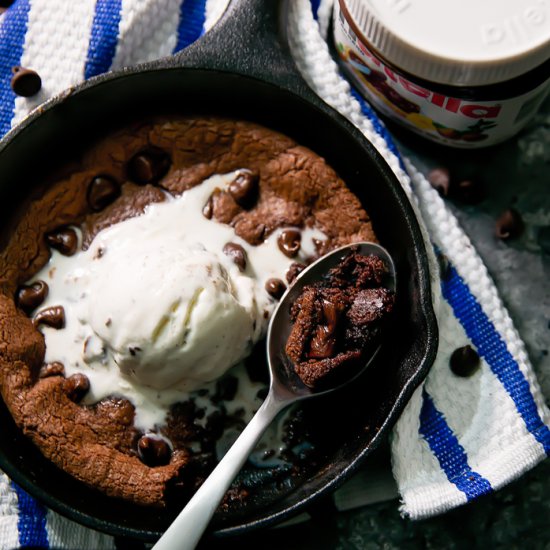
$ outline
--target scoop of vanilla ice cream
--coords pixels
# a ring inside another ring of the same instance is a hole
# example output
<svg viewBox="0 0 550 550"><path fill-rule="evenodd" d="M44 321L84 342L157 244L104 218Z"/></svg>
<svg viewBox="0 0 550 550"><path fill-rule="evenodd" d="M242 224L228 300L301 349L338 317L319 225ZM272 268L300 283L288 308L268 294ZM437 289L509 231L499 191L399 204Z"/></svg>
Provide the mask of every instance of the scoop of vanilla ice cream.
<svg viewBox="0 0 550 550"><path fill-rule="evenodd" d="M90 295L99 298L91 302L87 317L94 334L92 340L99 337L103 350L125 375L144 385L159 389L176 388L191 390L203 383L219 377L231 366L243 358L250 350L257 323L257 314L251 278L243 276L229 257L224 263L224 255L215 255L196 243L190 245L183 240L164 235L162 239L115 238L110 234L110 243L102 243L100 238L95 246L106 251L97 260L89 288ZM97 343L88 342L90 349L98 348Z"/></svg>
<svg viewBox="0 0 550 550"><path fill-rule="evenodd" d="M259 246L251 245L237 235L233 227L205 217L202 210L215 190L227 188L235 178L235 173L216 174L177 197L166 196L166 200L148 205L142 214L121 221L97 233L88 248L67 256L54 249L49 262L32 279L47 282L50 291L41 307L64 307L65 327L61 330L45 325L40 327L46 342L45 363L61 362L68 377L78 373L87 376L91 386L83 401L89 405L111 395L126 397L135 406L135 425L144 430L163 423L170 406L188 398L188 392L215 380L247 355L251 346L262 337L277 303L266 291L265 282L271 278L283 278L293 260L303 262L315 254L315 241L327 237L316 228L303 228L300 252L294 260L283 254L278 245L281 229L274 232ZM223 250L228 242L242 246L246 256L246 266L243 273ZM85 237L76 228L81 244Z"/></svg>

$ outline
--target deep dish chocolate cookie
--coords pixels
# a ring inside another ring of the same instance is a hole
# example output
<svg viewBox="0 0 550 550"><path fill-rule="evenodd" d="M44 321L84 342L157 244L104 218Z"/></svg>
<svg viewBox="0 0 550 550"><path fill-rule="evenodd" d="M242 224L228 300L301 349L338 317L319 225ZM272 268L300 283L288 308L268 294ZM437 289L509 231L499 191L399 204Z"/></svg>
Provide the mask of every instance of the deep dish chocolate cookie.
<svg viewBox="0 0 550 550"><path fill-rule="evenodd" d="M201 217L233 230L235 237L220 250L245 277L254 269L252 252L272 238L288 263L287 271L261 282L268 299L275 302L303 266L318 255L349 242L375 240L368 215L337 174L316 154L285 136L252 123L214 118L171 118L136 124L105 138L64 169L62 177L52 179L42 195L29 201L22 215L14 223L8 244L0 251L0 387L3 398L18 425L49 460L83 482L110 495L146 505L164 505L172 491L190 491L215 463L215 445L226 427L243 427L242 413L225 405L233 399L239 383L230 375L213 382L206 396L215 404L224 404L213 412L200 405L198 398L171 404L164 423L147 430L136 424L136 404L118 393L93 401L94 382L76 366L54 360L45 362L47 342L43 334L51 330L62 336L71 324L70 311L55 303L45 308L51 282L33 279L40 270L57 268L49 263L52 250L70 260L93 248L101 232L134 218L144 216L150 205L166 203L183 196L213 176L228 174L227 185L213 188L201 207ZM324 234L306 254L305 235L309 227ZM92 252L99 263L109 256L109 251L97 246ZM131 359L142 351L136 346L128 350ZM89 356L97 352L84 349ZM99 348L99 356L108 352Z"/></svg>

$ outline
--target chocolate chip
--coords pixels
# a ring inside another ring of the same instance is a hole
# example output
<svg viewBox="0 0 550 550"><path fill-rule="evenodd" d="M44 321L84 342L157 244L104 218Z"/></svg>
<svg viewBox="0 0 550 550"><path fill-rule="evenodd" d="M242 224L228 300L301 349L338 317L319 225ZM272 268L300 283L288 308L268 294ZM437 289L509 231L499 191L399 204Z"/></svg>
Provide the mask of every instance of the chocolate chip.
<svg viewBox="0 0 550 550"><path fill-rule="evenodd" d="M480 363L480 359L478 353L469 345L458 348L453 352L450 358L450 367L453 373L458 376L465 377L473 375L479 367Z"/></svg>
<svg viewBox="0 0 550 550"><path fill-rule="evenodd" d="M504 240L512 239L518 237L522 232L524 228L524 224L520 214L514 209L508 209L502 213L496 221L495 232L496 236L501 239Z"/></svg>
<svg viewBox="0 0 550 550"><path fill-rule="evenodd" d="M42 304L48 294L49 289L47 284L43 281L38 281L29 285L21 286L18 290L16 300L19 307L28 315L41 304Z"/></svg>
<svg viewBox="0 0 550 550"><path fill-rule="evenodd" d="M432 187L437 190L442 197L446 197L449 195L451 179L450 181L450 174L448 169L443 167L439 167L431 170L428 174L427 178Z"/></svg>
<svg viewBox="0 0 550 550"><path fill-rule="evenodd" d="M139 152L130 159L127 166L128 175L131 180L138 184L157 183L167 172L171 163L169 156L164 150L156 147L150 147Z"/></svg>
<svg viewBox="0 0 550 550"><path fill-rule="evenodd" d="M30 97L38 93L41 88L41 77L33 70L17 66L12 68L13 75L11 79L11 87L14 93L23 97Z"/></svg>
<svg viewBox="0 0 550 550"><path fill-rule="evenodd" d="M155 434L146 434L139 439L137 445L138 451L138 455L142 462L151 467L165 465L169 463L171 454L171 448L167 441Z"/></svg>
<svg viewBox="0 0 550 550"><path fill-rule="evenodd" d="M239 382L238 378L231 375L227 375L220 379L216 383L216 391L212 398L213 403L217 403L220 401L228 401L233 400L235 396L238 388Z"/></svg>
<svg viewBox="0 0 550 550"><path fill-rule="evenodd" d="M308 359L324 359L332 357L335 355L336 341L332 333L326 325L318 325L310 343L309 349L306 355Z"/></svg>
<svg viewBox="0 0 550 550"><path fill-rule="evenodd" d="M285 275L288 283L292 284L298 275L304 270L306 266L305 265L300 263L294 262L289 267Z"/></svg>
<svg viewBox="0 0 550 550"><path fill-rule="evenodd" d="M250 208L256 201L258 193L258 189L259 175L247 169L241 169L238 172L234 180L230 184L228 190L231 195L237 204L244 208Z"/></svg>
<svg viewBox="0 0 550 550"><path fill-rule="evenodd" d="M457 198L462 202L468 204L476 204L480 202L484 199L484 193L481 185L478 180L466 179L459 182L455 186L455 193Z"/></svg>
<svg viewBox="0 0 550 550"><path fill-rule="evenodd" d="M207 201L202 210L203 215L208 219L212 219L213 215L213 207L214 209L213 202L213 195L210 195L210 196Z"/></svg>
<svg viewBox="0 0 550 550"><path fill-rule="evenodd" d="M56 329L60 329L64 328L65 324L65 317L64 308L61 306L52 306L38 312L33 319L33 323L35 327L37 327L42 324Z"/></svg>
<svg viewBox="0 0 550 550"><path fill-rule="evenodd" d="M92 179L87 188L87 201L90 207L94 211L100 211L121 195L121 188L118 182L111 177L106 175L99 175Z"/></svg>
<svg viewBox="0 0 550 550"><path fill-rule="evenodd" d="M85 395L89 390L90 385L89 380L85 375L80 373L76 373L65 380L63 385L63 389L65 393L70 400L74 402L79 402Z"/></svg>
<svg viewBox="0 0 550 550"><path fill-rule="evenodd" d="M229 242L223 247L223 251L227 256L231 258L238 267L241 272L245 272L247 261L247 256L246 252L242 246L236 243Z"/></svg>
<svg viewBox="0 0 550 550"><path fill-rule="evenodd" d="M39 376L41 378L45 378L53 376L63 376L65 372L63 363L58 362L54 362L43 365L40 371Z"/></svg>
<svg viewBox="0 0 550 550"><path fill-rule="evenodd" d="M265 288L268 294L277 300L280 299L286 290L286 286L284 282L280 279L276 278L269 278L265 284Z"/></svg>
<svg viewBox="0 0 550 550"><path fill-rule="evenodd" d="M287 256L292 258L296 256L300 249L301 241L301 235L300 231L293 229L287 229L282 231L278 238L278 246L281 251Z"/></svg>
<svg viewBox="0 0 550 550"><path fill-rule="evenodd" d="M78 245L78 237L76 232L73 228L67 227L63 227L47 234L46 233L45 239L49 246L57 250L62 254L66 256L71 256L76 252Z"/></svg>

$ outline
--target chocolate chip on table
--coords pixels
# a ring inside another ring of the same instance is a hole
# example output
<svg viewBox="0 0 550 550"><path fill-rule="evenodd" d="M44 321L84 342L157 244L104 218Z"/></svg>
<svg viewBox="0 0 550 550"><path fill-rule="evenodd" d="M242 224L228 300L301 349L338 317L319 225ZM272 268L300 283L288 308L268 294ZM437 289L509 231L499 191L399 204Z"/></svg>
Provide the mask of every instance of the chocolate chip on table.
<svg viewBox="0 0 550 550"><path fill-rule="evenodd" d="M162 438L153 434L148 435L143 435L137 442L138 455L143 463L151 467L165 465L169 463L171 454L171 450L169 444Z"/></svg>
<svg viewBox="0 0 550 550"><path fill-rule="evenodd" d="M247 262L247 256L246 252L242 246L236 243L229 242L223 247L223 251L227 256L231 258L238 267L241 272L245 271Z"/></svg>
<svg viewBox="0 0 550 550"><path fill-rule="evenodd" d="M90 385L89 380L85 374L77 373L72 375L65 380L63 385L63 389L65 393L70 400L74 402L79 402L85 395L89 391Z"/></svg>
<svg viewBox="0 0 550 550"><path fill-rule="evenodd" d="M42 324L56 329L60 329L64 328L65 324L65 317L64 308L61 306L53 306L42 310L37 313L33 319L33 323L35 327L37 327Z"/></svg>
<svg viewBox="0 0 550 550"><path fill-rule="evenodd" d="M458 376L465 377L473 375L479 367L480 363L480 359L478 353L469 345L468 345L455 349L450 358L450 367L453 373Z"/></svg>
<svg viewBox="0 0 550 550"><path fill-rule="evenodd" d="M281 298L287 288L285 284L281 279L275 278L269 278L265 284L265 288L268 294L277 300Z"/></svg>
<svg viewBox="0 0 550 550"><path fill-rule="evenodd" d="M90 207L93 211L100 211L121 195L121 188L118 182L111 177L106 175L98 175L92 179L88 186L87 193L87 200Z"/></svg>
<svg viewBox="0 0 550 550"><path fill-rule="evenodd" d="M58 362L48 363L43 365L40 370L39 377L41 378L45 378L53 376L63 376L65 372L63 363Z"/></svg>
<svg viewBox="0 0 550 550"><path fill-rule="evenodd" d="M258 189L259 175L247 169L241 169L238 172L234 180L229 184L228 191L238 205L244 208L250 208L256 201L258 193Z"/></svg>
<svg viewBox="0 0 550 550"><path fill-rule="evenodd" d="M518 237L522 232L524 228L524 224L520 214L514 209L508 209L501 214L496 221L495 230L495 234L499 239L504 240L512 239Z"/></svg>
<svg viewBox="0 0 550 550"><path fill-rule="evenodd" d="M300 263L294 262L289 267L285 275L288 283L292 284L298 275L305 269L306 265Z"/></svg>
<svg viewBox="0 0 550 550"><path fill-rule="evenodd" d="M12 68L11 88L15 94L24 97L30 97L36 94L40 91L42 83L40 77L36 71L22 67L17 66Z"/></svg>
<svg viewBox="0 0 550 550"><path fill-rule="evenodd" d="M432 169L428 174L427 178L432 187L437 190L442 197L446 197L449 195L451 182L449 169L442 167Z"/></svg>
<svg viewBox="0 0 550 550"><path fill-rule="evenodd" d="M296 256L300 249L301 241L301 235L300 231L293 229L287 229L282 231L278 238L278 246L281 251L287 256L291 258Z"/></svg>
<svg viewBox="0 0 550 550"><path fill-rule="evenodd" d="M171 163L169 155L162 149L155 147L150 147L139 152L130 159L127 166L128 177L132 181L139 184L156 183L167 173Z"/></svg>
<svg viewBox="0 0 550 550"><path fill-rule="evenodd" d="M49 289L47 284L43 281L37 281L29 285L21 286L18 290L16 298L17 305L28 315L41 304L42 304L48 294Z"/></svg>
<svg viewBox="0 0 550 550"><path fill-rule="evenodd" d="M454 194L456 195L457 199L466 204L476 204L480 202L484 199L484 194L482 186L478 180L472 179L465 179L458 182L454 187Z"/></svg>
<svg viewBox="0 0 550 550"><path fill-rule="evenodd" d="M73 228L67 227L62 227L45 235L45 239L49 246L57 250L62 254L66 256L72 256L76 251L78 247L78 237L76 232Z"/></svg>

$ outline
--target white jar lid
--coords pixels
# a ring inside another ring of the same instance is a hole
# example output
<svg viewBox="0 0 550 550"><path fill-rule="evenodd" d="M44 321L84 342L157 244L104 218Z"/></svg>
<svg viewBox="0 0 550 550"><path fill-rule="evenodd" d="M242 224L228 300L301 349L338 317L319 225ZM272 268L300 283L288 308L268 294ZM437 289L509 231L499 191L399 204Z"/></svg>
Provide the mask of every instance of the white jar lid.
<svg viewBox="0 0 550 550"><path fill-rule="evenodd" d="M550 58L550 0L461 0L453 2L449 0L338 0L345 14L346 8L353 22L370 47L389 63L420 78L444 84L464 86L477 86L502 82L521 75L540 65Z"/></svg>

